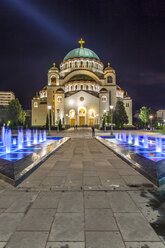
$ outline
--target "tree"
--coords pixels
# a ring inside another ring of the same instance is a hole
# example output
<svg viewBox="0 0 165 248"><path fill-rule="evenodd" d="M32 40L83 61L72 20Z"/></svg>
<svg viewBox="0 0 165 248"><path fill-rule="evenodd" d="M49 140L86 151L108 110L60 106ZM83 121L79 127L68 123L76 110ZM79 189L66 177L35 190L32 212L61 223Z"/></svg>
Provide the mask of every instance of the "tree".
<svg viewBox="0 0 165 248"><path fill-rule="evenodd" d="M144 106L140 109L140 112L139 117L142 122L143 122L145 127L146 127L146 126L149 122L149 114L151 113L151 109Z"/></svg>
<svg viewBox="0 0 165 248"><path fill-rule="evenodd" d="M8 122L9 120L12 126L24 125L25 121L25 112L23 110L22 106L17 98L15 99L10 101L8 107L7 106L7 110Z"/></svg>
<svg viewBox="0 0 165 248"><path fill-rule="evenodd" d="M128 124L128 118L123 102L120 100L118 100L116 104L116 106L115 110L113 114L113 120L117 128L123 128L124 124Z"/></svg>

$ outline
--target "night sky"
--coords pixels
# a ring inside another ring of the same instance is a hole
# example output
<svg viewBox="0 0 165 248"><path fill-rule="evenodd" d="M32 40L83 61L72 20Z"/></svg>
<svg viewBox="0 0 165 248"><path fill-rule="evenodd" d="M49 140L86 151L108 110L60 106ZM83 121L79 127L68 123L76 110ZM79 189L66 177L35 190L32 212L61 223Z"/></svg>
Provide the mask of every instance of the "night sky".
<svg viewBox="0 0 165 248"><path fill-rule="evenodd" d="M54 61L59 66L65 55L72 49L79 47L78 41L81 37L86 41L84 47L91 49L98 55L105 66L110 62L112 67L116 70L117 78L117 84L132 97L134 111L144 105L151 106L154 110L161 109L165 109L165 0L0 0L0 90L13 91L19 99L25 110L31 108L31 100L35 93L47 84L47 72Z"/></svg>

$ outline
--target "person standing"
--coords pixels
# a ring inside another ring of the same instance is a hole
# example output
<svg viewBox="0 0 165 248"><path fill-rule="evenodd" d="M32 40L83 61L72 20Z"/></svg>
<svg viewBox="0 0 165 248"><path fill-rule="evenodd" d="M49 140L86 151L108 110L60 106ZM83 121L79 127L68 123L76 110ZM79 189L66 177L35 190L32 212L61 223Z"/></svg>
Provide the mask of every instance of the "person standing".
<svg viewBox="0 0 165 248"><path fill-rule="evenodd" d="M96 136L95 135L95 127L93 125L92 130L92 137Z"/></svg>

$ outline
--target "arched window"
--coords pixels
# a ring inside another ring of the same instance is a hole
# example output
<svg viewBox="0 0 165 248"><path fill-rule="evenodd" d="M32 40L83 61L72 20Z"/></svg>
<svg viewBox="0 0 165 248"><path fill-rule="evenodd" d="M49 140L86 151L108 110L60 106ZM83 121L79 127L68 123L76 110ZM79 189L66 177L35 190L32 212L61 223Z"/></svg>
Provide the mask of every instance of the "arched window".
<svg viewBox="0 0 165 248"><path fill-rule="evenodd" d="M75 87L75 90L77 90L77 84Z"/></svg>
<svg viewBox="0 0 165 248"><path fill-rule="evenodd" d="M54 76L51 77L51 82L52 84L56 84L56 77Z"/></svg>
<svg viewBox="0 0 165 248"><path fill-rule="evenodd" d="M88 85L86 85L86 90L88 90Z"/></svg>
<svg viewBox="0 0 165 248"><path fill-rule="evenodd" d="M62 96L58 96L57 98L57 102L61 103L62 101Z"/></svg>
<svg viewBox="0 0 165 248"><path fill-rule="evenodd" d="M38 108L38 102L34 102L34 108Z"/></svg>
<svg viewBox="0 0 165 248"><path fill-rule="evenodd" d="M107 96L102 96L101 100L102 98L102 102L107 102Z"/></svg>
<svg viewBox="0 0 165 248"><path fill-rule="evenodd" d="M91 90L93 90L93 86L91 84Z"/></svg>
<svg viewBox="0 0 165 248"><path fill-rule="evenodd" d="M83 67L83 62L81 60L80 66Z"/></svg>
<svg viewBox="0 0 165 248"><path fill-rule="evenodd" d="M73 89L72 85L70 88L71 92Z"/></svg>
<svg viewBox="0 0 165 248"><path fill-rule="evenodd" d="M83 90L83 85L81 85L81 90Z"/></svg>
<svg viewBox="0 0 165 248"><path fill-rule="evenodd" d="M112 76L108 76L107 79L107 83L112 83L113 81Z"/></svg>

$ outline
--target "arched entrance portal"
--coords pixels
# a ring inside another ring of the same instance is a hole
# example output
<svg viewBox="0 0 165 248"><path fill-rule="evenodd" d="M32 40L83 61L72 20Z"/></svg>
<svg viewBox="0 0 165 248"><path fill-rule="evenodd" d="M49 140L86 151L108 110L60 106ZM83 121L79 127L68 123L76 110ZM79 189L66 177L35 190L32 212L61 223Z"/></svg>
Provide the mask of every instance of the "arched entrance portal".
<svg viewBox="0 0 165 248"><path fill-rule="evenodd" d="M94 121L95 113L93 109L90 109L89 112L89 126L94 126Z"/></svg>
<svg viewBox="0 0 165 248"><path fill-rule="evenodd" d="M70 110L69 112L70 122L70 126L75 126L75 110Z"/></svg>
<svg viewBox="0 0 165 248"><path fill-rule="evenodd" d="M84 126L85 124L85 115L86 113L84 108L80 108L79 111L79 126Z"/></svg>

